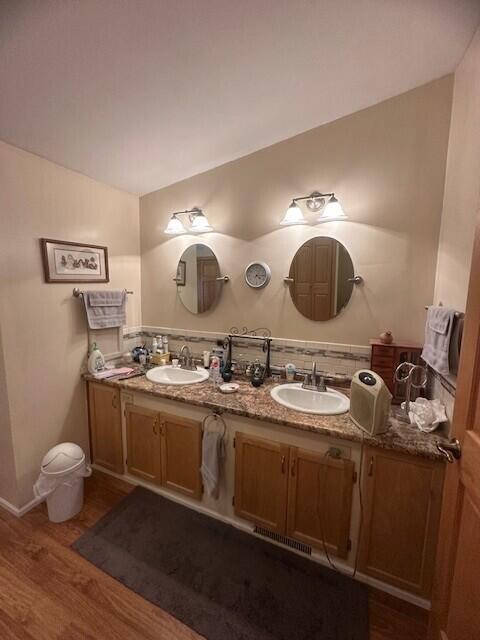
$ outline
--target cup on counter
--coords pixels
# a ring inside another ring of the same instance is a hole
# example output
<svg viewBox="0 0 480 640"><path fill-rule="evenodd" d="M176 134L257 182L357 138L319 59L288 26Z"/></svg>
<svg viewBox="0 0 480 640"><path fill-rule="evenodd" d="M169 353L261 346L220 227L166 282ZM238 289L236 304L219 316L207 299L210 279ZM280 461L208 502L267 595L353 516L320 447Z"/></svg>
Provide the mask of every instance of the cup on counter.
<svg viewBox="0 0 480 640"><path fill-rule="evenodd" d="M172 359L172 366L174 367L178 367L179 365L179 360L175 358L176 359Z"/></svg>

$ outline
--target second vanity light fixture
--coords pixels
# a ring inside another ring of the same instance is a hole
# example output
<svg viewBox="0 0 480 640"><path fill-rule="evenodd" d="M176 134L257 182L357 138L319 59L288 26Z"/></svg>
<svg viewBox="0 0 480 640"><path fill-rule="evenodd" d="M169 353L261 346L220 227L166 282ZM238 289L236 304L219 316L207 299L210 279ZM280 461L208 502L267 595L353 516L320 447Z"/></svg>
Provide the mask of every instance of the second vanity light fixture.
<svg viewBox="0 0 480 640"><path fill-rule="evenodd" d="M306 201L305 204L310 211L315 212L322 210L322 212L317 219L317 223L340 220L344 220L348 219L334 193L322 193L315 191L310 194L311 195L293 198L291 203L283 219L280 224L284 226L292 225L307 224L308 222L298 204L299 201Z"/></svg>
<svg viewBox="0 0 480 640"><path fill-rule="evenodd" d="M197 207L191 208L193 209L176 212L172 214L168 224L164 231L164 233L171 235L176 235L183 234L188 232L193 233L203 233L213 231L213 227L209 223L207 218L201 209ZM181 215L187 217L189 224L188 230L185 226L181 219Z"/></svg>

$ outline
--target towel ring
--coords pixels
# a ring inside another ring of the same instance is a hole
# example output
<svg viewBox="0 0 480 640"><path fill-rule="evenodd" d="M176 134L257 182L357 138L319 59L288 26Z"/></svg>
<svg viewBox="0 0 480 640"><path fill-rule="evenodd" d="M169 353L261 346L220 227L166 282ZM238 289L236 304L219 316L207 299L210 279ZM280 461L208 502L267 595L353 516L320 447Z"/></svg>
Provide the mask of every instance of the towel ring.
<svg viewBox="0 0 480 640"><path fill-rule="evenodd" d="M208 430L207 427L208 424L211 419L215 419L214 420L216 424L218 420L220 420L223 426L222 439L224 439L226 435L226 424L224 420L220 415L216 413L211 413L213 414L208 414L202 421L202 431L204 432Z"/></svg>
<svg viewBox="0 0 480 640"><path fill-rule="evenodd" d="M415 365L408 362L404 362L399 364L395 371L394 378L394 382L405 383L409 383L412 388L419 389L424 388L427 382L427 372L426 368L421 365ZM422 374L418 383L415 383L413 379L416 371L420 371ZM402 376L400 375L402 371L407 371L406 375Z"/></svg>

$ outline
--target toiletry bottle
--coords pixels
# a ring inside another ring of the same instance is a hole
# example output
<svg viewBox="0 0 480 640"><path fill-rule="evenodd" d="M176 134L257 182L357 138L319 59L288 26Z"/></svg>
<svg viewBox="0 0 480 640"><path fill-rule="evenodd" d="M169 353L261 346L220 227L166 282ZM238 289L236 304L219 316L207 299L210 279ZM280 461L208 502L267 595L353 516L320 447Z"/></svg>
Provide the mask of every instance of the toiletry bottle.
<svg viewBox="0 0 480 640"><path fill-rule="evenodd" d="M213 348L212 353L213 356L218 357L219 361L220 372L222 372L225 364L225 352L222 340L217 340L216 346Z"/></svg>
<svg viewBox="0 0 480 640"><path fill-rule="evenodd" d="M210 351L206 350L204 351L203 352L203 364L205 369L209 369L210 365Z"/></svg>
<svg viewBox="0 0 480 640"><path fill-rule="evenodd" d="M163 351L164 353L168 353L169 351L169 344L168 337L169 336L165 335L161 337L161 339L163 346Z"/></svg>
<svg viewBox="0 0 480 640"><path fill-rule="evenodd" d="M94 374L104 370L105 366L105 360L103 355L94 342L88 359L87 367L90 374Z"/></svg>
<svg viewBox="0 0 480 640"><path fill-rule="evenodd" d="M294 382L295 379L296 369L295 365L293 363L289 363L285 365L285 370L286 378L287 382Z"/></svg>
<svg viewBox="0 0 480 640"><path fill-rule="evenodd" d="M151 350L153 355L157 353L158 345L157 339L155 336L152 341L152 345Z"/></svg>
<svg viewBox="0 0 480 640"><path fill-rule="evenodd" d="M210 369L210 378L215 386L219 383L221 378L220 369L220 361L217 356L213 356L211 360Z"/></svg>

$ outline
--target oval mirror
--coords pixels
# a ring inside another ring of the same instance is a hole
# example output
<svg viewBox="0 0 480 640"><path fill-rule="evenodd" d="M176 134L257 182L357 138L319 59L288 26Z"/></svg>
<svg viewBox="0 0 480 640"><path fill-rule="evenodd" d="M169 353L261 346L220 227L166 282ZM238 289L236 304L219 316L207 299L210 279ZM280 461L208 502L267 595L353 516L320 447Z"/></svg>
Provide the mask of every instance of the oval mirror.
<svg viewBox="0 0 480 640"><path fill-rule="evenodd" d="M311 320L320 321L330 320L339 314L349 301L353 290L354 269L352 260L346 248L339 242L332 238L323 236L310 239L299 248L292 261L289 274L290 282L290 293L294 304L300 313Z"/></svg>
<svg viewBox="0 0 480 640"><path fill-rule="evenodd" d="M203 313L214 307L220 296L222 288L222 282L216 279L220 276L219 263L213 251L207 246L203 244L195 244L187 248L183 253L177 266L176 283L178 296L185 307L192 313L197 314Z"/></svg>

